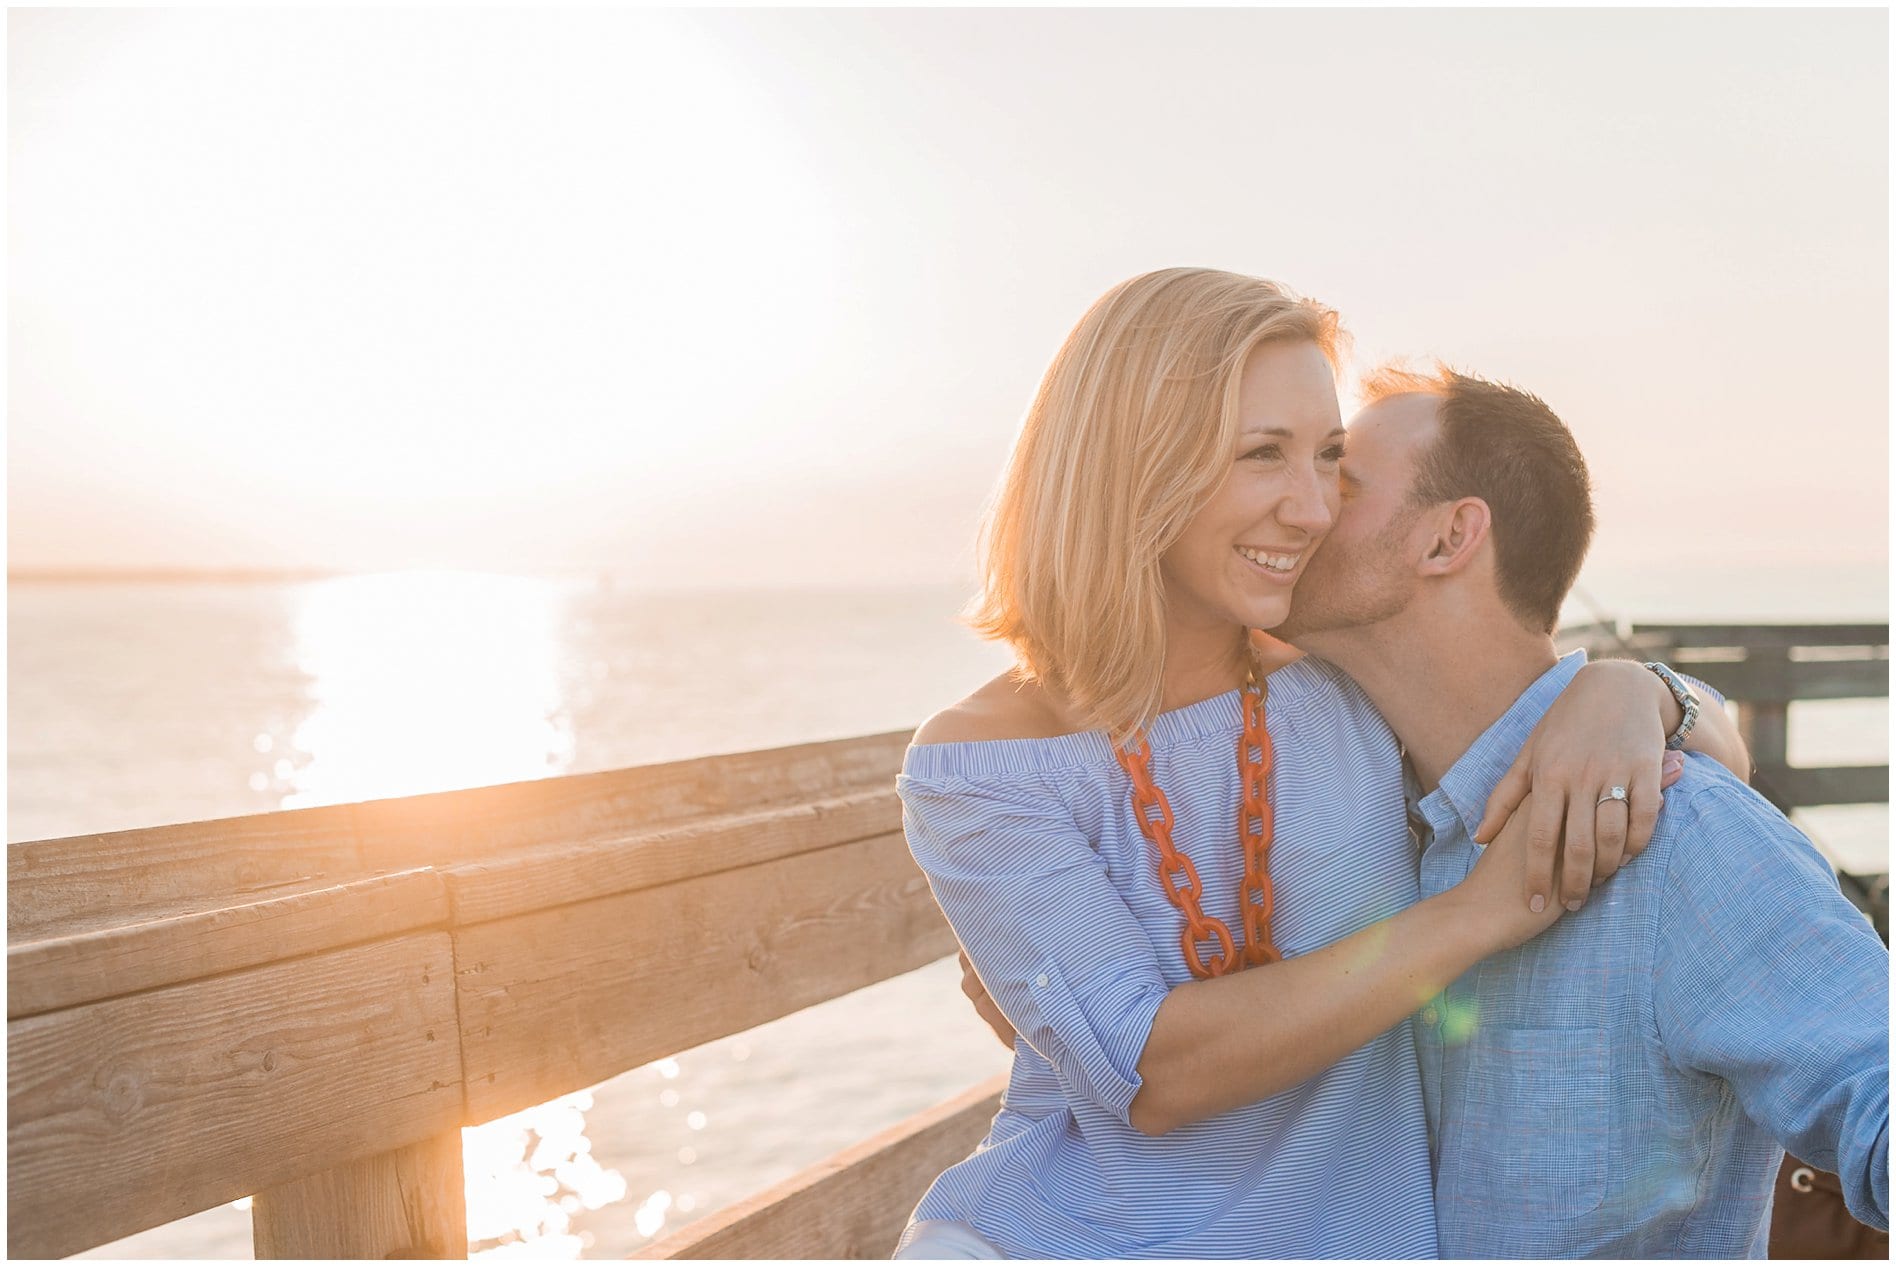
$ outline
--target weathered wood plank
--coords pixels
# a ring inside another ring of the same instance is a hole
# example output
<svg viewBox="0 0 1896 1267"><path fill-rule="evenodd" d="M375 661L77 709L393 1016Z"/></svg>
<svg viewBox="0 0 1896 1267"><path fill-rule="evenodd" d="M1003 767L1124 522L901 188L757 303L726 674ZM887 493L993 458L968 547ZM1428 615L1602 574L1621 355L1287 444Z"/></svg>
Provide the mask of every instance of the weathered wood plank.
<svg viewBox="0 0 1896 1267"><path fill-rule="evenodd" d="M741 813L887 787L900 764L910 732L898 732L474 789L8 845L8 941L38 940L334 885L385 872L474 860L508 851L650 831L700 818Z"/></svg>
<svg viewBox="0 0 1896 1267"><path fill-rule="evenodd" d="M1755 787L1782 810L1813 806L1887 802L1889 786L1889 765L1809 768L1760 764L1754 779Z"/></svg>
<svg viewBox="0 0 1896 1267"><path fill-rule="evenodd" d="M412 1145L368 1157L258 1193L252 1210L254 1254L257 1259L466 1259L467 1251L462 1132L452 1130Z"/></svg>
<svg viewBox="0 0 1896 1267"><path fill-rule="evenodd" d="M636 1259L887 1259L893 1251L904 1225L929 1184L946 1168L968 1156L988 1132L1007 1081L1004 1074L843 1151L755 1197L701 1219L632 1255Z"/></svg>
<svg viewBox="0 0 1896 1267"><path fill-rule="evenodd" d="M446 887L438 872L419 869L276 898L48 940L8 945L8 1019L12 1019L201 978L446 923L448 913Z"/></svg>
<svg viewBox="0 0 1896 1267"><path fill-rule="evenodd" d="M1584 647L1591 658L1623 658L1646 659L1665 656L1672 651L1671 644L1657 636L1641 632L1618 633L1612 626L1597 624L1564 628L1556 632L1556 645L1562 653Z"/></svg>
<svg viewBox="0 0 1896 1267"><path fill-rule="evenodd" d="M1823 624L1773 624L1751 625L1672 623L1638 624L1633 627L1635 634L1653 636L1683 647L1727 647L1750 648L1775 647L1855 646L1876 647L1889 645L1889 625L1885 623Z"/></svg>
<svg viewBox="0 0 1896 1267"><path fill-rule="evenodd" d="M259 897L328 886L362 875L349 806L333 806L8 845L8 941L15 942L81 932Z"/></svg>
<svg viewBox="0 0 1896 1267"><path fill-rule="evenodd" d="M953 954L956 945L899 833L773 860L758 866L478 925L457 932L457 973L470 1124L508 1114L647 1062L752 1027Z"/></svg>
<svg viewBox="0 0 1896 1267"><path fill-rule="evenodd" d="M8 1249L16 1257L59 1257L299 1178L310 1171L427 1139L459 1126L462 1101L449 935L433 931L8 1022Z"/></svg>
<svg viewBox="0 0 1896 1267"><path fill-rule="evenodd" d="M901 806L892 786L747 814L729 815L643 834L548 847L447 869L446 876L457 924L466 925L592 898L649 888L887 833L901 828Z"/></svg>
<svg viewBox="0 0 1896 1267"><path fill-rule="evenodd" d="M535 847L625 836L716 816L744 813L888 786L899 768L910 731L884 734L512 784L365 803L353 806L364 865L384 869L459 863Z"/></svg>
<svg viewBox="0 0 1896 1267"><path fill-rule="evenodd" d="M1680 658L1674 666L1703 680L1731 700L1780 702L1887 697L1890 667L1888 659L1833 660L1793 660L1781 656L1761 655L1740 660L1698 661Z"/></svg>

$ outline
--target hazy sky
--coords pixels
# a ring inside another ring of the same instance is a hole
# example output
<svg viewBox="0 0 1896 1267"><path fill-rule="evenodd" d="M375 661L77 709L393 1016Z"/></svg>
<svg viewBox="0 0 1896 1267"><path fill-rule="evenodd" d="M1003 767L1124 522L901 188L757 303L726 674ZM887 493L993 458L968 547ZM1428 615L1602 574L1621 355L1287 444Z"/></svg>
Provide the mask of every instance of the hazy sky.
<svg viewBox="0 0 1896 1267"><path fill-rule="evenodd" d="M13 566L609 567L650 583L935 582L968 572L975 518L1045 363L1085 306L1116 281L1154 267L1198 263L1275 277L1341 308L1363 358L1426 353L1535 389L1577 430L1600 487L1599 568L1754 562L1763 572L1880 562L1887 552L1887 16L1879 11L1239 11L215 12L46 10L9 13L9 523Z"/></svg>

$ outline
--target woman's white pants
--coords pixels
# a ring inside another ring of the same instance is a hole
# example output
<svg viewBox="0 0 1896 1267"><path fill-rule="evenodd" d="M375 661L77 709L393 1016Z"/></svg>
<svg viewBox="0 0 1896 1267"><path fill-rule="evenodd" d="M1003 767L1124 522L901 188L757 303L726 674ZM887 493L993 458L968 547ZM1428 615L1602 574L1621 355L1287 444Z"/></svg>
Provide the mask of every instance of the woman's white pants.
<svg viewBox="0 0 1896 1267"><path fill-rule="evenodd" d="M954 1220L932 1219L914 1223L909 1230L905 1245L894 1254L894 1259L985 1259L998 1260L1005 1259L1006 1255L980 1235L970 1224Z"/></svg>

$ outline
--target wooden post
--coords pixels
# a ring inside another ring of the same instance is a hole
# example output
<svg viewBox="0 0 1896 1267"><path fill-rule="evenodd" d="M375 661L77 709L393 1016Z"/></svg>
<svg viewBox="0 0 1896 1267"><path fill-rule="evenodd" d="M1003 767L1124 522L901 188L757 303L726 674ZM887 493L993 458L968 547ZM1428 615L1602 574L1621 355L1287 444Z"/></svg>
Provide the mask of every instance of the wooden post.
<svg viewBox="0 0 1896 1267"><path fill-rule="evenodd" d="M1738 701L1740 731L1750 749L1753 763L1760 768L1787 765L1788 703L1776 701Z"/></svg>
<svg viewBox="0 0 1896 1267"><path fill-rule="evenodd" d="M299 1179L256 1195L252 1215L255 1258L366 1259L466 1259L467 1247L461 1132L457 1129L418 1143Z"/></svg>
<svg viewBox="0 0 1896 1267"><path fill-rule="evenodd" d="M1790 681L1791 664L1788 647L1753 647L1748 648L1745 663L1758 697L1738 700L1738 723L1741 735L1749 748L1754 769L1764 776L1757 780L1759 789L1785 814L1792 809L1788 789L1773 786L1768 774L1788 767L1788 701L1793 692Z"/></svg>

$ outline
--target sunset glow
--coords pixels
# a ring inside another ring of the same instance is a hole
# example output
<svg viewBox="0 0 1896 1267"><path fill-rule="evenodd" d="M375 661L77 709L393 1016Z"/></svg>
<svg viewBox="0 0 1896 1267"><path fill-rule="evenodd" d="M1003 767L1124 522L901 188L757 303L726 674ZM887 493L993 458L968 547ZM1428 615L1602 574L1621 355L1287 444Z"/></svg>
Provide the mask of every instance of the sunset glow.
<svg viewBox="0 0 1896 1267"><path fill-rule="evenodd" d="M1835 563L1881 570L1886 492L1886 17L1877 11L683 10L448 11L16 10L10 20L10 522L13 568L602 569L649 586L938 583L968 577L975 518L1048 356L1081 312L1111 284L1156 266L1199 263L1279 278L1340 308L1364 359L1427 354L1533 387L1570 420L1601 473L1597 570L1634 581L1664 533L1670 561L1791 563L1815 536ZM1785 418L1823 420L1822 453L1781 453ZM1673 471L1686 456L1714 498L1679 517ZM1796 506L1796 533L1747 508Z"/></svg>
<svg viewBox="0 0 1896 1267"><path fill-rule="evenodd" d="M1444 711L1378 689L1482 669L1453 734L1507 677L1552 657L1511 627L1504 654L1377 624L1525 609L1519 558L1568 589L1557 632L1592 625L1597 653L1668 659L1722 677L1760 788L1839 872L1882 878L1890 852L1887 803L1822 804L1879 790L1889 758L1889 15L1885 9L14 8L7 20L10 1042L32 1057L12 1098L18 1228L50 1257L237 1259L368 1246L358 1255L625 1259L695 1222L719 1249L892 1246L955 1131L992 1161L992 1092L966 1095L980 1077L1038 1133L1057 1100L1026 1017L1013 1037L990 1033L960 983L957 935L1002 1000L1099 1012L1100 981L1063 960L995 975L971 931L1018 948L1021 930L991 917L1081 879L1169 939L1177 929L1136 867L959 866L962 846L1044 820L1102 849L1089 726L1102 683L1165 708L1242 680L1226 652L1266 628L1331 657L1283 620L1336 608L1366 659L1313 660L1324 690L1272 690L1282 780L1302 734L1357 793L1363 822L1335 807L1311 838L1397 860L1404 780L1457 792ZM1429 419L1331 434L1327 367L1305 346L1225 349L1226 397L1156 410L1197 338L1148 308L1106 336L1068 332L1118 284L1169 267L1268 276L1342 321L1333 362L1346 423L1367 369L1392 360L1448 364L1543 399L1585 459L1543 426L1541 451L1558 452L1568 494L1516 513L1483 475L1472 484L1495 508L1400 502ZM1239 1189L1175 1202L1199 1235L1073 1205L1054 1241L1238 1245ZM1371 1079L1399 1076L1404 1172L1426 1251L1429 1157L1400 1008L1341 1066ZM1294 1143L1331 1131L1322 1073L1274 1106L1151 1110L1190 1143L1232 1112ZM1513 1025L1506 1007L1409 981L1423 1058ZM996 576L1033 574L1032 638L982 638L966 615ZM889 1198L767 1238L831 1189L838 1156ZM1213 791L1233 778L1193 721L1167 784ZM1240 824L1277 821L1293 873L1296 799L1245 782ZM1084 1148L1064 1173L989 1188L1055 1198L1113 1170ZM1550 770L1575 736L1625 747L1642 714L1533 741ZM1404 871L1344 914L1393 920L1421 898ZM1077 611L1113 652L1090 677L1068 663ZM1513 929L1501 889L1460 891L1451 910ZM1199 444L1240 403L1249 437L1234 455ZM1187 975L1115 933L1139 981ZM1375 655L1441 643L1443 655L1391 674ZM1291 591L1307 556L1354 578ZM1230 804L1180 814L1199 833L1231 830ZM930 863L928 801L957 821ZM1109 542L1072 524L1156 519ZM1393 928L1358 934L1361 977ZM1010 551L1010 522L1059 548Z"/></svg>
<svg viewBox="0 0 1896 1267"><path fill-rule="evenodd" d="M562 709L556 665L555 604L546 601L551 582L468 573L418 571L339 578L307 586L294 620L297 666L308 678L311 709L298 725L279 772L294 783L284 806L329 804L545 777L565 771L572 757L572 728Z"/></svg>

